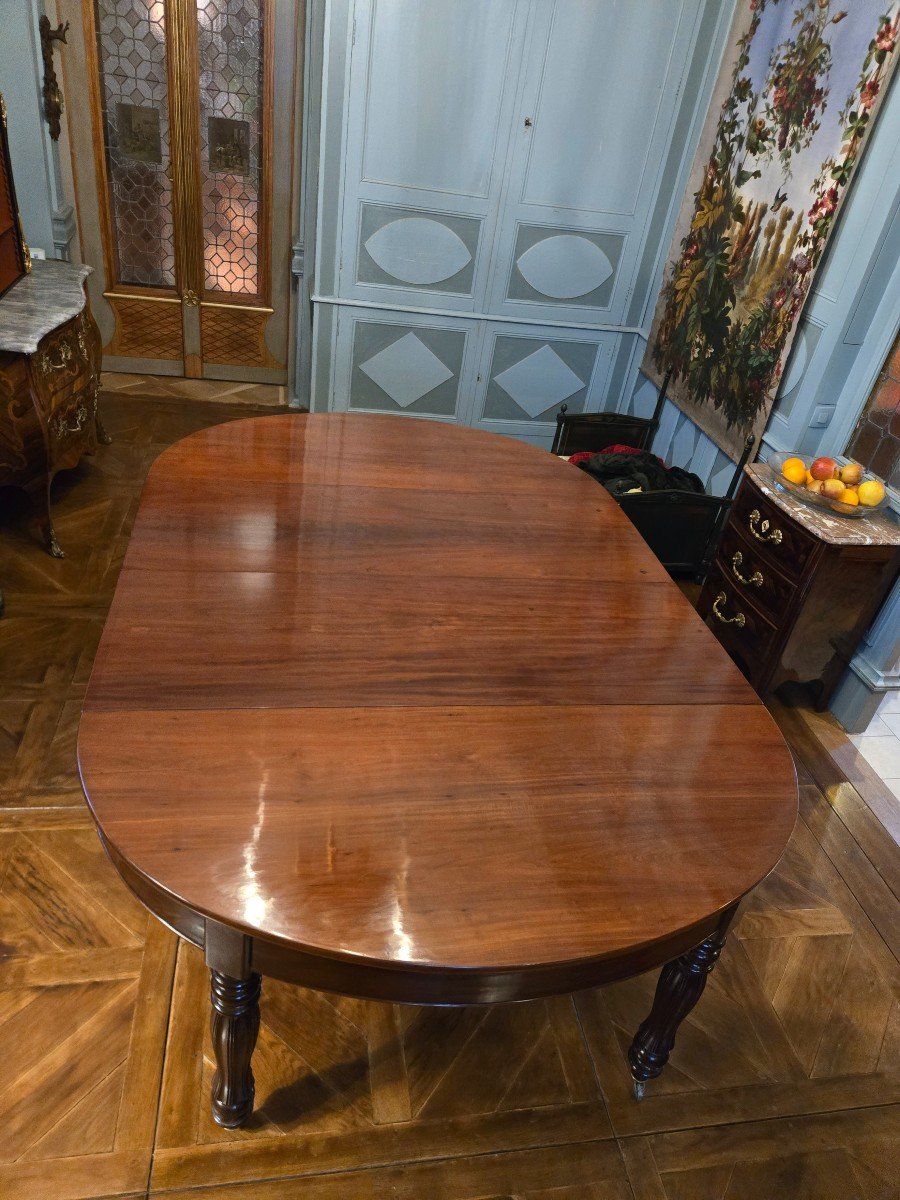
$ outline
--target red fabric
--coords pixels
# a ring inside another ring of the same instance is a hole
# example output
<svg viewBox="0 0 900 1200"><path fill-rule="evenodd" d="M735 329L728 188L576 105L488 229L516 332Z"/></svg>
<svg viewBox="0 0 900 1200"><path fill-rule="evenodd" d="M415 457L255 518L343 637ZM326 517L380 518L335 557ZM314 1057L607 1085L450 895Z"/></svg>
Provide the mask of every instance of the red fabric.
<svg viewBox="0 0 900 1200"><path fill-rule="evenodd" d="M599 451L591 451L577 452L569 457L568 461L576 465L581 462L589 460L597 454L620 454L637 455L645 452L638 448L625 445L615 444L606 447ZM664 464L664 460L660 458L657 460Z"/></svg>
<svg viewBox="0 0 900 1200"><path fill-rule="evenodd" d="M604 448L600 453L609 454L629 454L634 455L644 453L642 449L627 445L614 444Z"/></svg>

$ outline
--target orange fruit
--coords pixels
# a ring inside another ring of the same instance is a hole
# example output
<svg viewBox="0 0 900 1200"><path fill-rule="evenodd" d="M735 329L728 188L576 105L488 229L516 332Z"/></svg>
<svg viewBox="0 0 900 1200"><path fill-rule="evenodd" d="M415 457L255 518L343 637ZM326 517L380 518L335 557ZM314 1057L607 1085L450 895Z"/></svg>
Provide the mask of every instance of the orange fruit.
<svg viewBox="0 0 900 1200"><path fill-rule="evenodd" d="M782 475L791 482L798 485L804 485L807 481L807 469L805 463L801 459L794 457L786 460L782 467Z"/></svg>
<svg viewBox="0 0 900 1200"><path fill-rule="evenodd" d="M841 503L852 506L858 506L860 502L857 491L853 488L846 488L845 488L839 499Z"/></svg>
<svg viewBox="0 0 900 1200"><path fill-rule="evenodd" d="M858 498L860 504L868 506L874 506L880 503L883 499L885 495L885 490L884 486L880 481L872 479L873 480L867 480L860 484L858 488Z"/></svg>
<svg viewBox="0 0 900 1200"><path fill-rule="evenodd" d="M807 468L806 473L806 486L808 487L815 482L817 482L810 471Z"/></svg>

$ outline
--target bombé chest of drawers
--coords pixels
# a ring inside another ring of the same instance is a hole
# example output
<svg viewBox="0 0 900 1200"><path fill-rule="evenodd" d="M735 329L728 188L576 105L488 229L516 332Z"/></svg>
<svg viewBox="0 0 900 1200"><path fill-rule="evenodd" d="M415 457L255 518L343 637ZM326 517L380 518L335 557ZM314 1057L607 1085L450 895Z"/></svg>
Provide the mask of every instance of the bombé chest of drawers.
<svg viewBox="0 0 900 1200"><path fill-rule="evenodd" d="M75 466L83 454L93 452L99 442L108 441L97 412L100 383L101 339L96 325L87 307L83 284L91 269L64 262L36 261L31 274L14 284L0 300L0 487L15 486L31 494L39 514L47 550L56 557L63 556L53 529L50 502L50 486L57 471Z"/></svg>
<svg viewBox="0 0 900 1200"><path fill-rule="evenodd" d="M788 682L808 685L817 708L824 708L861 639L900 572L900 526L881 510L853 520L812 507L777 488L769 468L763 464L748 465L698 603L698 611L761 696Z"/></svg>

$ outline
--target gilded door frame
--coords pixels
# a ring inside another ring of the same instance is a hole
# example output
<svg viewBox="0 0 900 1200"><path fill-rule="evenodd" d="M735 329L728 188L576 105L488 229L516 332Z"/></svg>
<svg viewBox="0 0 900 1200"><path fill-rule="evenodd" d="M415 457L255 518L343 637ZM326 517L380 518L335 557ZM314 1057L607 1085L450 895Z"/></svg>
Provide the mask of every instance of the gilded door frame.
<svg viewBox="0 0 900 1200"><path fill-rule="evenodd" d="M263 45L262 190L260 195L258 290L256 301L249 303L243 296L205 291L200 159L199 64L197 38L196 0L165 0L170 152L175 238L176 287L145 287L117 282L115 243L107 173L94 0L61 0L61 7L79 7L83 35L81 77L87 82L97 220L104 279L95 280L93 299L104 331L104 351L109 368L198 377L286 382L290 286L279 287L279 304L274 353L269 344L277 308L273 306L272 258L275 162L273 151L275 122L283 117L275 108L276 73L282 93L289 92L290 128L287 144L293 145L294 76L296 72L297 0L266 3ZM91 251L81 207L86 198L79 187L77 130L72 128L73 170L79 195L79 224L86 258ZM285 215L279 219L288 229L278 231L278 241L290 241L292 167L290 162L279 171L287 178ZM147 355L147 335L159 331L158 357ZM229 364L230 348L245 359L241 364ZM82 178L81 185L90 194L89 181ZM79 74L77 60L69 74Z"/></svg>

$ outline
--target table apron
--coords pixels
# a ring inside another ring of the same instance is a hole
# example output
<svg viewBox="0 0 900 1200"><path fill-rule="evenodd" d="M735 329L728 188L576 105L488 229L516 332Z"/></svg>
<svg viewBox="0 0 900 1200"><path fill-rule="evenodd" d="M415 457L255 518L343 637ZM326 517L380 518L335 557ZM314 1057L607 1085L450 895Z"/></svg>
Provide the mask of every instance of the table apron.
<svg viewBox="0 0 900 1200"><path fill-rule="evenodd" d="M428 1006L462 1006L520 1002L602 986L656 969L698 945L715 931L722 915L716 912L694 926L647 946L629 948L621 954L593 960L508 969L451 968L385 965L336 958L258 938L210 919L170 895L129 864L97 829L106 853L125 883L149 912L183 939L205 951L208 965L227 974L236 955L248 971L316 990L372 1000ZM227 946L227 961L215 961L223 946Z"/></svg>

